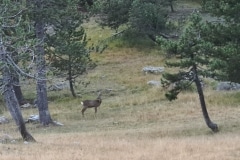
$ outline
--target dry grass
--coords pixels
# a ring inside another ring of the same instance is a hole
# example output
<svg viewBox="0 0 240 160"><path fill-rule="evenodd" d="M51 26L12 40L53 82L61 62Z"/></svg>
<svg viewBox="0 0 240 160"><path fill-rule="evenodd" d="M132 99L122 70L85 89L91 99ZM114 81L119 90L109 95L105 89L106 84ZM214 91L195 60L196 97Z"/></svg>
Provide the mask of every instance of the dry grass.
<svg viewBox="0 0 240 160"><path fill-rule="evenodd" d="M209 86L205 91L205 95L209 113L212 120L218 124L220 128L220 133L214 134L207 128L203 119L197 94L193 92L187 92L180 94L178 100L171 102L167 101L164 97L164 91L160 88L154 88L146 85L148 80L160 80L161 75L146 75L141 72L142 68L148 65L159 66L163 66L164 62L164 57L154 49L144 50L129 47L121 49L115 48L108 49L104 54L92 54L93 59L98 62L98 67L87 75L80 77L83 81L91 81L91 84L86 88L77 88L77 92L81 94L82 98L73 99L69 96L70 92L66 90L58 92L53 92L49 93L50 100L49 107L53 119L59 121L65 125L61 127L55 127L51 126L44 128L31 124L26 125L29 131L38 142L26 144L22 142L13 120L8 124L0 125L0 135L7 134L17 140L13 143L9 142L0 145L0 160L6 160L75 160L156 160L230 160L239 159L240 153L240 132L239 121L240 113L239 98L239 93L231 92L224 93L213 91ZM85 119L82 119L80 101L86 98L95 98L97 94L92 92L100 89L112 89L111 93L103 93L103 102L98 112L97 117L94 117L94 112L91 108L85 112ZM22 110L25 119L31 114L38 114L37 109L32 109ZM34 89L29 91L29 83L22 87L27 96L34 97ZM9 113L5 110L4 115L10 117ZM96 36L98 30L94 30L94 36Z"/></svg>
<svg viewBox="0 0 240 160"><path fill-rule="evenodd" d="M180 97L179 100L172 103L165 101L161 101L153 100L144 95L131 96L131 99L124 96L105 99L96 118L94 118L93 110L87 110L85 120L80 115L80 107L74 102L68 102L72 105L76 105L75 110L67 110L66 106L58 104L50 104L50 108L54 119L64 123L64 126L60 127L37 128L36 125L27 124L28 129L33 135L38 142L36 143L25 144L20 140L14 143L0 144L0 154L1 160L22 160L43 159L47 160L56 159L60 160L71 159L94 160L105 160L109 159L120 160L152 160L170 160L168 159L185 160L197 159L208 160L231 160L238 159L240 155L239 116L239 107L210 106L209 111L214 121L218 123L221 129L220 133L214 134L207 128L203 120L196 96L185 94ZM16 139L20 139L19 133L12 121L10 124L1 126L1 132L12 136ZM24 110L24 115L28 112L34 113L37 110ZM130 102L137 100L137 96L144 99L139 102ZM114 101L119 104L114 106ZM147 100L149 103L142 103Z"/></svg>
<svg viewBox="0 0 240 160"><path fill-rule="evenodd" d="M238 159L240 155L240 147L239 143L240 139L239 134L220 134L212 136L207 135L191 137L158 137L154 138L146 137L129 137L128 135L130 131L116 131L112 132L106 131L105 132L77 133L67 133L63 134L59 133L49 134L44 134L36 135L35 137L40 142L33 144L4 144L0 146L1 147L0 154L1 160L28 160L32 159L39 160L51 160L55 159L60 160L67 160L65 159L78 160L123 160L171 160L190 160L194 159L201 160L231 160Z"/></svg>

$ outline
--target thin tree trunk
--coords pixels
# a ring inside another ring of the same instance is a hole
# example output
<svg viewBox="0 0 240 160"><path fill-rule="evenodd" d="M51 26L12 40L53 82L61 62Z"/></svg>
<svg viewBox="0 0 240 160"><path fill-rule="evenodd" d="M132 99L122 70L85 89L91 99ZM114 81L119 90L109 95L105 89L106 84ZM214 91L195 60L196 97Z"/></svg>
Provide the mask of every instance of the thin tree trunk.
<svg viewBox="0 0 240 160"><path fill-rule="evenodd" d="M203 115L203 116L208 127L214 132L218 132L218 128L217 124L213 123L210 118L208 114L208 111L207 110L205 101L203 92L202 88L198 75L197 70L195 65L193 68L193 72L196 73L193 75L195 75L194 79L195 77L195 82L199 96L201 107Z"/></svg>
<svg viewBox="0 0 240 160"><path fill-rule="evenodd" d="M173 2L171 0L170 3L171 12L175 12L174 8L173 7Z"/></svg>
<svg viewBox="0 0 240 160"><path fill-rule="evenodd" d="M72 71L71 64L69 66L68 77L69 75L69 82L70 90L72 94L73 97L77 97L76 96L73 85L72 75Z"/></svg>
<svg viewBox="0 0 240 160"><path fill-rule="evenodd" d="M44 41L44 36L45 38L44 29L44 25L45 25L43 21L44 17L40 17L42 18L37 18L35 21L35 32L38 43L36 47L36 51L37 57L36 61L37 65L37 84L36 88L37 92L37 104L39 112L40 123L43 125L47 125L53 122L51 118L50 113L48 109L47 91L46 78L46 71L45 60ZM35 9L38 10L42 10L43 12L42 8L43 2L39 0L35 0Z"/></svg>
<svg viewBox="0 0 240 160"><path fill-rule="evenodd" d="M76 93L75 93L73 85L73 82L70 78L69 83L71 92L73 97L76 97Z"/></svg>
<svg viewBox="0 0 240 160"><path fill-rule="evenodd" d="M35 142L35 140L29 132L27 131L24 120L21 113L19 104L16 97L13 87L13 81L9 68L6 63L6 53L3 46L0 46L0 55L1 62L3 62L5 64L3 68L2 69L3 82L4 86L4 91L3 93L4 99L9 111L15 122L18 127L19 130L23 139L22 140Z"/></svg>

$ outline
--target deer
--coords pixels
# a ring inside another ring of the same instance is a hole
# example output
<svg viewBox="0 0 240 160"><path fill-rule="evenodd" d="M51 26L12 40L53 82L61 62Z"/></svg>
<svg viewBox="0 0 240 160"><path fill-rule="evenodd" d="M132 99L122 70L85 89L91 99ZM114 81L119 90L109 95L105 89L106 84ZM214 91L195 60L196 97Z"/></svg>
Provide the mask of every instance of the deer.
<svg viewBox="0 0 240 160"><path fill-rule="evenodd" d="M97 107L99 107L100 106L102 101L101 97L101 93L100 92L97 98L98 99L92 100L85 100L80 103L83 105L83 108L81 112L82 112L82 116L84 117L84 112L85 112L87 108L95 108L95 116L97 112Z"/></svg>

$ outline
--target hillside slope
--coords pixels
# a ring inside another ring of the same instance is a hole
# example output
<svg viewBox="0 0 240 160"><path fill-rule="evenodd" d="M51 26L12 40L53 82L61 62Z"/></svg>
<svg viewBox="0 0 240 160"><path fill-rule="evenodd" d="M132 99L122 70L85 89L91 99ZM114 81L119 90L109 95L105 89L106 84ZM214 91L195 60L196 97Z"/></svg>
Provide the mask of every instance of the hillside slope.
<svg viewBox="0 0 240 160"><path fill-rule="evenodd" d="M110 43L108 48L102 53L92 53L91 56L98 66L87 74L79 77L76 90L78 94L79 98L72 98L69 90L65 90L54 92L49 92L49 108L53 119L64 124L64 126L58 127L54 126L42 127L37 124L26 124L29 131L38 142L34 144L28 143L23 143L12 119L9 124L0 124L0 139L6 134L11 136L15 141L12 142L8 141L4 144L0 143L0 154L1 160L17 160L21 159L28 160L49 160L54 159L61 160L72 159L95 160L158 160L181 159L190 160L194 159L215 160L230 160L239 159L240 137L239 116L240 118L240 93L236 92L218 92L211 89L212 80L207 80L209 85L204 91L206 98L207 105L211 119L220 126L220 132L214 135L207 127L204 121L201 110L197 93L193 91L188 91L181 93L176 101L169 102L164 96L164 90L160 87L153 87L146 84L150 80L161 80L161 75L146 74L142 72L142 68L146 66L163 66L166 59L165 55L156 45L151 43L150 47L135 44L131 45L127 44L120 39L116 39ZM103 91L103 101L95 118L93 109L86 110L84 119L81 114L81 107L80 102L85 99L96 99L98 91ZM92 33L88 36L93 40L99 39L110 36L114 31L100 28L94 21L90 21L90 23L87 27L87 31ZM24 82L23 91L25 97L32 99L35 94L35 81ZM32 114L39 114L36 108L22 109L23 115L25 119ZM3 115L10 119L9 111L4 111ZM86 88L81 84L83 82L91 82ZM141 39L139 43L150 43Z"/></svg>

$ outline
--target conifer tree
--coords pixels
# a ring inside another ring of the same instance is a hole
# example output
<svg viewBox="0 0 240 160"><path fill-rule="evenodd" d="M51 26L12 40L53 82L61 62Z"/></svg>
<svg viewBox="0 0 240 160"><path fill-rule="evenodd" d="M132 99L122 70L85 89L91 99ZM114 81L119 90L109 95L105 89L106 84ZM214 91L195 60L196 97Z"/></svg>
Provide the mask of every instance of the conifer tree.
<svg viewBox="0 0 240 160"><path fill-rule="evenodd" d="M23 140L35 142L35 140L32 136L27 130L20 108L16 95L14 91L15 80L13 75L27 75L27 73L22 70L15 62L14 59L18 58L22 56L24 57L28 57L28 47L30 40L28 41L25 39L30 31L27 31L25 27L28 26L28 22L24 24L23 18L23 13L25 10L25 6L20 2L16 2L12 5L12 1L4 0L6 1L0 1L0 55L1 87L3 96L7 107L18 128Z"/></svg>
<svg viewBox="0 0 240 160"><path fill-rule="evenodd" d="M37 104L39 112L40 122L41 124L46 125L53 123L48 107L47 92L47 88L46 79L47 81L46 72L47 72L45 56L46 54L46 46L47 48L46 42L48 41L47 32L46 33L47 28L51 26L57 30L55 32L60 31L61 33L56 35L62 36L63 39L65 32L67 34L76 31L72 27L76 27L82 21L82 17L79 17L79 14L75 14L80 4L86 4L81 2L85 2L90 5L94 2L91 0L80 0L82 1L76 0L27 0L27 4L29 16L31 20L34 25L35 31L35 36L37 40L36 51L36 55L37 88L36 86L37 94ZM66 41L62 42L55 45L63 45ZM76 45L68 46L69 48L78 46ZM70 29L68 33L66 29ZM68 52L68 54L72 53L73 52Z"/></svg>
<svg viewBox="0 0 240 160"><path fill-rule="evenodd" d="M204 1L203 6L206 12L209 12L213 16L218 18L217 21L209 21L205 30L204 35L204 39L213 45L214 49L212 56L214 57L215 63L212 63L212 70L221 70L221 76L218 77L219 80L225 80L233 82L240 83L240 28L240 0L230 0L232 1L224 0L210 0L208 1Z"/></svg>
<svg viewBox="0 0 240 160"><path fill-rule="evenodd" d="M164 87L168 87L173 84L173 87L166 93L166 97L170 100L174 100L177 99L178 94L182 91L188 87L193 83L196 85L197 90L199 97L200 102L203 116L207 125L213 132L217 132L218 128L217 124L213 123L209 117L204 96L202 87L201 82L201 78L207 76L211 76L213 73L208 68L209 64L211 63L211 59L209 53L212 49L212 44L204 41L202 37L202 33L205 27L201 22L201 17L197 14L193 14L190 18L189 23L186 29L178 41L169 41L162 39L163 38L158 39L160 44L165 48L168 53L175 54L179 55L180 58L175 61L166 62L167 67L172 67L179 68L178 72L172 73L167 73L163 74L162 83Z"/></svg>
<svg viewBox="0 0 240 160"><path fill-rule="evenodd" d="M51 61L50 65L55 68L54 74L66 77L69 82L70 90L73 96L76 97L74 87L74 83L77 77L87 72L87 70L93 69L97 65L90 59L90 55L91 47L87 48L87 37L84 28L81 26L83 18L82 13L77 10L76 6L72 5L66 0L67 6L64 11L61 12L61 18L54 26L54 35L48 35L47 45L49 49L48 51Z"/></svg>
<svg viewBox="0 0 240 160"><path fill-rule="evenodd" d="M155 37L160 35L163 36L167 36L161 32L166 29L166 25L167 17L169 10L165 7L173 6L173 0L167 0L169 1L161 0L127 0L129 1L123 0L100 0L96 3L100 17L100 22L103 26L107 26L112 28L116 30L121 26L126 26L130 29L142 34L148 36L151 40L156 41Z"/></svg>

